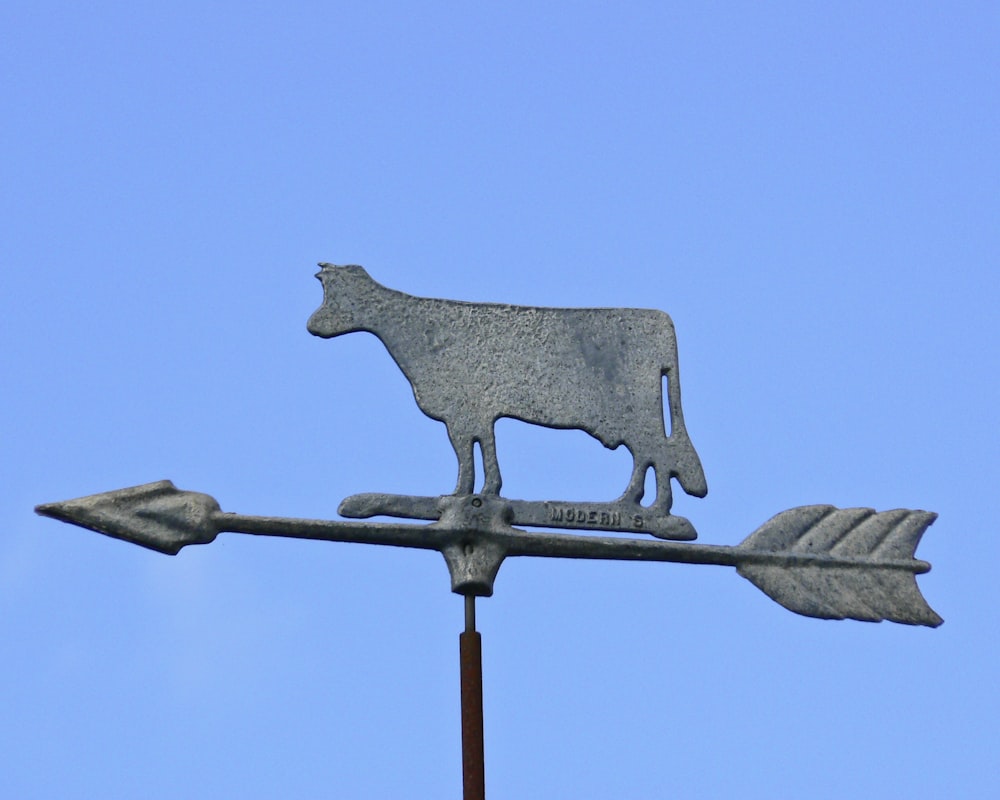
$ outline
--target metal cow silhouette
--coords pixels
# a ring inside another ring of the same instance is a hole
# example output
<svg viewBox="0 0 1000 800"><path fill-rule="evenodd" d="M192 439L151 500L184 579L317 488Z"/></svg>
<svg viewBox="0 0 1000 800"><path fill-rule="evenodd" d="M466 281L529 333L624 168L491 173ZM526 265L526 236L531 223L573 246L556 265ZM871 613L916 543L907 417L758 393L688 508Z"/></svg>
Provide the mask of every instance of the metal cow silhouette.
<svg viewBox="0 0 1000 800"><path fill-rule="evenodd" d="M585 430L612 450L624 444L635 459L631 478L618 503L640 506L647 469L655 470L656 498L647 510L651 514L668 515L672 502L670 479L675 476L686 493L702 498L708 491L700 460L690 441L683 418L674 326L666 313L653 310L597 308L587 309L550 308L464 302L411 296L379 285L361 266L321 264L318 277L324 288L324 304L309 318L308 331L325 338L366 330L379 338L411 384L417 404L425 414L444 423L458 459L458 478L455 494L472 494L475 480L474 443L480 443L484 470L483 495L499 495L502 480L495 450L494 425L499 418L508 417L552 428ZM665 428L663 385L667 387L670 428Z"/></svg>

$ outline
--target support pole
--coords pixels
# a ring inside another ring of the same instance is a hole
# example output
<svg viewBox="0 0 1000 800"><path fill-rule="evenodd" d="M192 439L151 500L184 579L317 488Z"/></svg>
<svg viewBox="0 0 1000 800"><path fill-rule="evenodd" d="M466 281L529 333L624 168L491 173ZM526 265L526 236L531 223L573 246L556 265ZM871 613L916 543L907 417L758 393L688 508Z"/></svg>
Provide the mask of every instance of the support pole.
<svg viewBox="0 0 1000 800"><path fill-rule="evenodd" d="M485 800L485 790L482 681L481 637L475 628L475 595L465 595L465 631L460 634L460 655L463 765L463 800Z"/></svg>

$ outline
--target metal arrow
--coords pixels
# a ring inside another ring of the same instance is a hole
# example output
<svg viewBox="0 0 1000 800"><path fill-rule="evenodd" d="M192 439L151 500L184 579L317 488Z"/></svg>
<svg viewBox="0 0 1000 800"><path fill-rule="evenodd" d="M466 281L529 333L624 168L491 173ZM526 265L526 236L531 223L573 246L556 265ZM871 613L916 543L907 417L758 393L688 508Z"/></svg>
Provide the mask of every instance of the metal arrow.
<svg viewBox="0 0 1000 800"><path fill-rule="evenodd" d="M36 507L36 512L171 555L187 545L209 543L222 532L409 547L441 551L451 572L452 591L469 596L492 596L494 577L506 557L527 556L669 562L731 566L778 603L801 615L830 619L882 620L935 627L944 621L926 604L914 577L930 570L930 563L913 558L920 537L937 516L932 512L903 509L883 512L863 508L841 509L826 505L804 506L779 513L736 546L706 545L600 536L523 532L508 525L509 507L502 498L486 495L443 496L441 520L431 525L367 523L254 516L223 512L216 501L206 494L179 490L168 480Z"/></svg>

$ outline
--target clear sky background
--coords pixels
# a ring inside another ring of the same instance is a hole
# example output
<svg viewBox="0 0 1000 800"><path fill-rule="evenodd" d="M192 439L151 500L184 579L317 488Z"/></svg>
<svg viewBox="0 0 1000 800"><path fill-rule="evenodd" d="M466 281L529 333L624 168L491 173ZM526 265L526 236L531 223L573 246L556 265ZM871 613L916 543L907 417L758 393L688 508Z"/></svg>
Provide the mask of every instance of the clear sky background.
<svg viewBox="0 0 1000 800"><path fill-rule="evenodd" d="M3 387L0 501L0 775L8 798L458 798L461 788L458 661L463 609L437 553L229 535L171 558L32 514L33 505L168 478L239 513L334 518L341 498L365 490L435 495L452 490L457 466L442 425L421 414L405 380L374 336L315 339L304 324L321 299L315 262L362 263L382 284L417 295L542 305L655 307L670 312L677 327L686 418L711 488L704 501L678 494L676 510L693 521L703 543L735 544L780 510L809 503L934 510L941 515L917 551L935 567L918 583L945 623L940 629L806 619L782 609L729 568L516 559L503 564L493 597L478 603L484 646L487 791L494 798L994 798L1000 790L997 483L1000 21L996 3L128 3L6 2L0 7ZM631 459L583 434L502 421L497 428L505 495L537 499L612 499L625 487Z"/></svg>

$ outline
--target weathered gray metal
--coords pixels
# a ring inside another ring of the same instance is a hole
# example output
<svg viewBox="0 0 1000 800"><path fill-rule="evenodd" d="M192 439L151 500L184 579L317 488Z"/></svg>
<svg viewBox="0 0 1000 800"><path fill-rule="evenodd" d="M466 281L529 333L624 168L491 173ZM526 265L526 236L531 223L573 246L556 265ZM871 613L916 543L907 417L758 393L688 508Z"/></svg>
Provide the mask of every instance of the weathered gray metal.
<svg viewBox="0 0 1000 800"><path fill-rule="evenodd" d="M806 506L782 512L761 526L738 546L697 545L653 540L526 532L511 527L509 503L491 494L444 497L441 518L431 525L360 523L251 516L225 513L209 495L176 489L169 480L140 486L37 507L36 512L171 555L186 545L211 543L219 532L229 532L408 547L441 551L451 572L452 590L463 595L491 596L498 569L506 557L529 556L669 562L731 566L783 606L802 615L830 619L884 620L935 627L943 622L921 595L914 576L929 571L930 564L913 558L917 543L936 515L926 511L899 510L877 513L869 509L837 509L831 506Z"/></svg>
<svg viewBox="0 0 1000 800"><path fill-rule="evenodd" d="M502 484L494 440L494 423L503 416L553 428L574 428L586 431L612 450L624 444L633 456L633 470L625 491L614 504L583 504L583 520L574 516L577 504L564 504L562 521L546 507L516 512L520 524L586 528L648 532L664 538L692 539L695 531L686 521L667 521L672 503L670 480L675 477L687 493L703 498L708 489L701 463L688 435L682 411L676 340L672 320L662 311L630 309L569 309L474 303L414 297L377 284L361 266L320 264L325 301L307 322L310 333L327 338L361 330L376 334L411 383L418 406L430 417L444 422L459 462L456 495L471 495L475 485L474 444L479 442L483 459L485 495L498 495ZM656 475L656 496L650 508L641 507L646 473L651 467ZM374 506L370 495L362 516L396 513L399 499L386 498L386 508ZM663 413L665 398L669 408L669 431ZM638 525L620 522L636 517L644 522Z"/></svg>
<svg viewBox="0 0 1000 800"><path fill-rule="evenodd" d="M621 500L609 503L515 500L504 498L509 515L508 522L513 525L564 529L646 533L665 539L690 541L698 538L695 529L687 519ZM349 496L340 504L339 513L345 517L358 519L383 516L425 520L438 520L442 509L451 496L426 497L371 493Z"/></svg>

